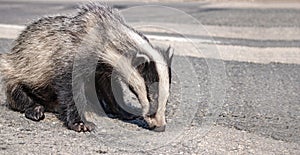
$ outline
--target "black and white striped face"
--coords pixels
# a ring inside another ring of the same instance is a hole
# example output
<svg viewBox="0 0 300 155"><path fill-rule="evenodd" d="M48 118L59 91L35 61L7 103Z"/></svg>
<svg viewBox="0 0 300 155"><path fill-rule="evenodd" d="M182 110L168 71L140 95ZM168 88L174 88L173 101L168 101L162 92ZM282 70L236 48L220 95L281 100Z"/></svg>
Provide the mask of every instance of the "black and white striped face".
<svg viewBox="0 0 300 155"><path fill-rule="evenodd" d="M139 46L139 48L142 50L137 53L135 58L133 60L133 65L136 67L143 78L145 83L147 94L146 94L150 105L149 106L145 114L145 109L143 115L149 126L151 128L158 131L164 131L166 123L165 118L165 113L167 101L169 97L169 92L171 80L171 64L173 55L173 51L170 47L165 50L158 48L154 48L145 37L133 32L132 37Z"/></svg>
<svg viewBox="0 0 300 155"><path fill-rule="evenodd" d="M145 120L148 124L150 129L151 128L157 131L164 131L166 124L165 116L166 106L169 96L170 83L171 79L171 71L170 67L172 58L173 56L173 52L171 48L169 48L165 51L158 48L154 48L146 37L136 31L132 29L127 30L127 35L129 39L134 45L138 50L135 57L133 59L133 64L143 79L146 91L143 91L147 94L142 94L138 91L133 92L138 96L145 96L146 99L141 99L140 101L142 108L142 114ZM142 104L141 100L147 101ZM152 108L154 104L156 107Z"/></svg>
<svg viewBox="0 0 300 155"><path fill-rule="evenodd" d="M157 69L157 65L155 60L149 60L151 59L147 56L143 54L137 54L135 58L134 63L133 65L137 68L139 72L144 79L147 90L147 96L151 106L156 106L156 108L151 110L156 110L158 103L159 105L159 101L158 101L160 93L163 94L169 94L166 92L159 92L159 82L162 80L168 80L168 83L171 84L171 65L173 54L171 47L167 49L155 48L163 58L164 62L159 66L165 67L166 65L167 69L166 67L167 72L163 72L163 73L168 75L160 75ZM169 86L168 90L164 89L165 91L169 91L170 85ZM150 114L154 114L156 112L150 112ZM166 78L164 79L159 79L161 78Z"/></svg>

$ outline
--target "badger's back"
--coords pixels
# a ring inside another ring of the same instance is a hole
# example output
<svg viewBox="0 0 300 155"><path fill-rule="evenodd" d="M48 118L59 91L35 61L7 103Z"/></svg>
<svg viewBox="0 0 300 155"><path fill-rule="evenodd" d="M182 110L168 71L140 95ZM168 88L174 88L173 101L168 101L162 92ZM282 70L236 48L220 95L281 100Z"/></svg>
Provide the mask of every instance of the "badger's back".
<svg viewBox="0 0 300 155"><path fill-rule="evenodd" d="M1 70L4 73L8 83L15 83L18 81L26 81L26 83L34 87L42 87L50 83L58 67L62 72L65 65L70 65L71 61L73 53L76 47L81 41L81 37L84 33L84 23L75 17L55 16L57 17L44 17L28 25L26 28L13 43L13 47L9 53L4 55L6 62Z"/></svg>

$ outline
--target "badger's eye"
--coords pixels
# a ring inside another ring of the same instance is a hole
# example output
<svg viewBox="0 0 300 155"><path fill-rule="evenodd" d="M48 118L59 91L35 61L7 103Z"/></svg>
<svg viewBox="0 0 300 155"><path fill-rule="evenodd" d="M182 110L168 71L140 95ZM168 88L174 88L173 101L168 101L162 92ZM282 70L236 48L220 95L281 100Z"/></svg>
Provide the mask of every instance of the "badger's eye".
<svg viewBox="0 0 300 155"><path fill-rule="evenodd" d="M148 85L148 92L150 96L152 99L156 99L158 95L157 96L158 92L158 82L154 82Z"/></svg>

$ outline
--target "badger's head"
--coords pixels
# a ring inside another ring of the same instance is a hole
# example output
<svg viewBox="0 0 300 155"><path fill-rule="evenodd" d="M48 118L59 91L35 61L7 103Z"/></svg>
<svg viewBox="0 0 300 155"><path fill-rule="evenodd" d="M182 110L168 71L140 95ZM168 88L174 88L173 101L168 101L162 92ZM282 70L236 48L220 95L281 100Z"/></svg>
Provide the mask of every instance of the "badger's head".
<svg viewBox="0 0 300 155"><path fill-rule="evenodd" d="M149 128L158 131L164 131L166 124L165 116L166 106L169 97L169 93L171 77L171 63L173 55L173 51L170 47L166 49L158 48L154 47L144 35L128 26L123 22L107 33L111 38L108 43L110 50L101 57L110 64L117 64L113 66L114 70L118 73L123 81L128 85L130 89L136 96L142 107L142 116L148 124ZM153 108L149 105L158 105ZM112 29L110 26L108 29ZM152 111L149 109L155 109Z"/></svg>
<svg viewBox="0 0 300 155"><path fill-rule="evenodd" d="M171 66L173 55L173 50L170 46L166 49L156 47L150 50L151 51L137 53L135 58L133 64L138 70L141 75L144 79L147 92L147 97L150 104L150 108L148 114L144 118L147 122L150 129L157 131L164 131L166 126L165 115L166 106L169 95L171 80Z"/></svg>

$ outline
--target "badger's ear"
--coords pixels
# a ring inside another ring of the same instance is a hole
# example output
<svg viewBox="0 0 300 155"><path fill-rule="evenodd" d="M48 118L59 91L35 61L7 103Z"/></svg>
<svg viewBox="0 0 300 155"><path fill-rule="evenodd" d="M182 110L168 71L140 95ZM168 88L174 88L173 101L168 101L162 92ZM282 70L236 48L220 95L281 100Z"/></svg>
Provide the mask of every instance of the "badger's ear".
<svg viewBox="0 0 300 155"><path fill-rule="evenodd" d="M166 55L169 62L171 64L173 57L174 53L174 49L170 46L169 46L166 51Z"/></svg>
<svg viewBox="0 0 300 155"><path fill-rule="evenodd" d="M132 62L134 66L144 66L150 63L150 59L146 54L137 52L133 59L133 62Z"/></svg>

